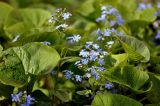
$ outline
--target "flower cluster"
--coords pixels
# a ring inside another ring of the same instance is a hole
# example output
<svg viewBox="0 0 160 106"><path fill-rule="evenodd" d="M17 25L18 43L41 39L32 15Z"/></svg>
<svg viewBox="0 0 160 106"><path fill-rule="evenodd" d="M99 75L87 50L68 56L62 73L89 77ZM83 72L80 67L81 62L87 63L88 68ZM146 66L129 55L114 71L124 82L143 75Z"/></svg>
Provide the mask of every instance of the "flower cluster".
<svg viewBox="0 0 160 106"><path fill-rule="evenodd" d="M50 23L54 25L55 25L55 29L60 30L64 30L68 28L68 25L64 22L66 22L66 20L70 18L71 15L72 17L72 14L68 12L64 11L66 10L61 8L59 9L57 9L56 13L55 11L55 15L54 13L48 21Z"/></svg>
<svg viewBox="0 0 160 106"><path fill-rule="evenodd" d="M95 20L98 22L105 22L103 21L108 20L111 27L112 26L113 26L117 24L120 25L124 24L124 20L123 20L121 15L119 14L118 10L109 5L110 6L102 6L101 9L102 12L100 17ZM112 15L116 18L114 19L107 18L111 15Z"/></svg>
<svg viewBox="0 0 160 106"><path fill-rule="evenodd" d="M63 72L65 73L64 76L66 79L70 79L75 80L78 82L81 82L82 81L82 77L79 75L74 75L74 73L69 70L64 70Z"/></svg>
<svg viewBox="0 0 160 106"><path fill-rule="evenodd" d="M148 3L147 4L145 3L139 3L138 6L138 10L144 10L152 7L152 4Z"/></svg>
<svg viewBox="0 0 160 106"><path fill-rule="evenodd" d="M108 28L104 30L106 31L102 32L99 28L97 31L98 36L97 40L105 40L105 38L103 37L107 37L113 35L120 35L118 36L124 35L120 32L119 32L113 28L110 29Z"/></svg>
<svg viewBox="0 0 160 106"><path fill-rule="evenodd" d="M22 93L23 92L20 92L16 94L11 94L12 99L12 103L13 102L21 103L21 106L29 106L33 104L35 100L35 99L30 96L31 95L26 95L26 92ZM24 102L23 100L24 98Z"/></svg>
<svg viewBox="0 0 160 106"><path fill-rule="evenodd" d="M80 51L79 56L83 57L82 58L81 60L76 62L75 65L78 66L91 66L87 68L86 71L87 71L85 75L83 76L89 78L92 76L97 80L98 78L99 80L99 72L103 71L105 69L103 65L105 64L105 62L104 58L107 54L107 52L106 52L99 48L101 47L99 45L92 42L86 42L85 47L85 48Z"/></svg>
<svg viewBox="0 0 160 106"><path fill-rule="evenodd" d="M20 92L16 94L11 94L12 100L12 102L20 102L20 99L22 95L22 92Z"/></svg>

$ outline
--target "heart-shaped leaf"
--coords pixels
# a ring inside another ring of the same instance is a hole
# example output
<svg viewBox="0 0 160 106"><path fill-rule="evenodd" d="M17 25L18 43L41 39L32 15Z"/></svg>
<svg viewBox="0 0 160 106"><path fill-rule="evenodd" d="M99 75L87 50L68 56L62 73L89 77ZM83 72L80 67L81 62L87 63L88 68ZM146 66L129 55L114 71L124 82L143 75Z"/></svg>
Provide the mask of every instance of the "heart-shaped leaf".
<svg viewBox="0 0 160 106"><path fill-rule="evenodd" d="M94 98L93 102L92 102L91 106L143 106L140 102L136 101L135 100L125 96L117 94L109 94L105 93L107 94L97 94Z"/></svg>
<svg viewBox="0 0 160 106"><path fill-rule="evenodd" d="M120 40L121 43L126 53L128 53L128 55L130 59L130 60L137 61L145 62L149 61L150 57L150 53L148 47L141 41L140 41L137 39L133 37L129 36L119 36Z"/></svg>
<svg viewBox="0 0 160 106"><path fill-rule="evenodd" d="M24 9L14 10L10 12L10 13L7 18L5 22L4 28L5 32L8 37L8 38L12 39L14 36L19 35L25 34L26 37L26 34L31 33L44 32L49 29L47 25L45 24L47 23L50 16L50 12L46 11L42 9L36 9L26 8Z"/></svg>
<svg viewBox="0 0 160 106"><path fill-rule="evenodd" d="M148 82L149 78L149 74L148 76L147 72L143 71L137 69L132 66L125 66L121 67L117 66L119 67L115 67L111 69L105 71L104 74L105 72L105 77L111 81L114 82L121 84L130 88L138 93L142 93L147 92L150 90L152 85L151 82Z"/></svg>
<svg viewBox="0 0 160 106"><path fill-rule="evenodd" d="M39 43L29 43L23 46L10 48L5 51L3 51L2 59L0 65L0 81L5 84L20 87L24 85L27 81L29 73L30 74L39 75L44 74L48 72L56 66L60 59L60 57L56 50L46 45Z"/></svg>

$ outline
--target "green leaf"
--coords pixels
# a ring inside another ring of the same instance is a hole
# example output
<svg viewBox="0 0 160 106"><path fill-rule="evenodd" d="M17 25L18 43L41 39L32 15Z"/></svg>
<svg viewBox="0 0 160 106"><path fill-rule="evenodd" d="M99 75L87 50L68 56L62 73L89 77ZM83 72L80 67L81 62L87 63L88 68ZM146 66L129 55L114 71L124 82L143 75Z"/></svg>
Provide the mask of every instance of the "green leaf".
<svg viewBox="0 0 160 106"><path fill-rule="evenodd" d="M81 91L77 91L76 93L80 95L86 95L91 93L91 90L83 90Z"/></svg>
<svg viewBox="0 0 160 106"><path fill-rule="evenodd" d="M49 71L55 67L59 61L60 60L60 56L59 55L55 49L43 44L39 43L29 43L21 47L17 47L13 48L13 49L18 57L20 58L24 67L25 72L28 73L32 74L37 75L43 72L43 73L47 71Z"/></svg>
<svg viewBox="0 0 160 106"><path fill-rule="evenodd" d="M47 23L50 16L50 12L46 11L42 9L36 9L26 8L24 9L14 10L11 12L10 13L5 22L4 28L6 35L7 33L8 38L13 39L14 36L18 35L31 33L44 32L49 30L48 26L45 24Z"/></svg>
<svg viewBox="0 0 160 106"><path fill-rule="evenodd" d="M49 91L46 89L44 89L41 87L40 86L37 80L34 84L32 91L33 92L37 90L41 91L45 96L49 96Z"/></svg>
<svg viewBox="0 0 160 106"><path fill-rule="evenodd" d="M0 29L1 29L3 25L5 20L6 20L6 18L13 8L9 5L3 2L0 2Z"/></svg>
<svg viewBox="0 0 160 106"><path fill-rule="evenodd" d="M156 19L155 12L156 14L156 9L154 8L148 8L148 9L136 11L134 15L135 16L131 18L134 20L140 20L148 22L152 22Z"/></svg>
<svg viewBox="0 0 160 106"><path fill-rule="evenodd" d="M0 58L2 55L3 47L0 45Z"/></svg>
<svg viewBox="0 0 160 106"><path fill-rule="evenodd" d="M115 82L121 84L130 88L134 91L138 93L142 93L147 92L151 89L152 85L151 82L147 81L149 80L149 74L148 76L147 72L143 71L137 69L132 66L126 66L122 67L116 67L105 71L104 74L105 76L103 77L105 77L112 82Z"/></svg>
<svg viewBox="0 0 160 106"><path fill-rule="evenodd" d="M117 94L109 94L105 93L107 94L99 94L95 96L93 101L91 105L92 106L143 106L141 103L135 100L125 96Z"/></svg>
<svg viewBox="0 0 160 106"><path fill-rule="evenodd" d="M93 5L94 1L95 0L87 0L82 4L81 5L78 11L79 13L85 16L87 16L91 13L94 12L95 9ZM87 11L86 12L86 10L87 10Z"/></svg>
<svg viewBox="0 0 160 106"><path fill-rule="evenodd" d="M159 99L160 97L160 75L158 74L154 74L150 73L149 76L150 76L150 80L153 82L153 86L150 92L147 93L147 97L150 102L153 103L160 103Z"/></svg>
<svg viewBox="0 0 160 106"><path fill-rule="evenodd" d="M23 46L10 48L3 52L2 61L0 64L0 81L5 84L7 85L11 85L19 87L22 87L26 82L27 84L28 75L30 74L39 75L44 74L50 71L56 66L60 59L60 57L56 50L46 45L39 43L29 43Z"/></svg>
<svg viewBox="0 0 160 106"><path fill-rule="evenodd" d="M57 97L64 102L68 102L72 100L72 92L69 90L62 89L58 89L54 91L53 94Z"/></svg>
<svg viewBox="0 0 160 106"><path fill-rule="evenodd" d="M137 39L133 37L129 36L120 36L120 41L126 53L128 53L129 58L134 61L138 61L145 62L149 61L150 57L150 53L149 50L145 44L141 41L140 41Z"/></svg>
<svg viewBox="0 0 160 106"><path fill-rule="evenodd" d="M144 106L160 106L160 102L159 104L148 104Z"/></svg>
<svg viewBox="0 0 160 106"><path fill-rule="evenodd" d="M111 55L112 57L112 58L116 59L115 67L116 66L122 65L123 67L124 63L125 65L128 59L128 54L126 53L124 53L122 54Z"/></svg>
<svg viewBox="0 0 160 106"><path fill-rule="evenodd" d="M64 63L69 62L75 62L81 59L80 57L72 56L68 57L65 57L61 59L61 63L60 65L61 67Z"/></svg>
<svg viewBox="0 0 160 106"><path fill-rule="evenodd" d="M82 46L74 46L70 48L68 48L68 50L73 51L78 51L84 47Z"/></svg>

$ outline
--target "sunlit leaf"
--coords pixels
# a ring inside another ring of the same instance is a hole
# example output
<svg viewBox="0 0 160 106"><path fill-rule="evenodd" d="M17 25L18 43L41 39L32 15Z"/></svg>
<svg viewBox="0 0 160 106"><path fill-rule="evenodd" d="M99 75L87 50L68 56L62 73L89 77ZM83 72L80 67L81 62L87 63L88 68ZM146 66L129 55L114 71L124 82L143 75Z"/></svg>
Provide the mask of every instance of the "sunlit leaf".
<svg viewBox="0 0 160 106"><path fill-rule="evenodd" d="M128 53L129 58L134 61L138 61L145 62L149 61L150 57L150 52L147 46L141 41L140 41L137 39L133 37L129 36L120 36L120 41L126 53Z"/></svg>
<svg viewBox="0 0 160 106"><path fill-rule="evenodd" d="M109 94L105 93L107 94L97 94L94 98L93 102L92 102L91 106L143 106L140 102L136 101L133 99L129 98L129 97L117 94Z"/></svg>
<svg viewBox="0 0 160 106"><path fill-rule="evenodd" d="M23 46L10 48L3 52L2 58L2 62L0 64L0 81L5 84L10 85L21 87L22 86L27 82L28 76L29 74L40 75L43 73L44 74L50 71L56 66L60 59L60 57L56 50L46 45L39 43L29 43Z"/></svg>
<svg viewBox="0 0 160 106"><path fill-rule="evenodd" d="M143 71L137 69L132 66L127 66L119 67L119 66L105 71L104 74L105 72L105 77L111 81L114 82L121 84L130 88L134 91L138 93L142 93L150 91L150 90L152 86L151 82L148 82L149 78L149 74L148 76L147 72Z"/></svg>

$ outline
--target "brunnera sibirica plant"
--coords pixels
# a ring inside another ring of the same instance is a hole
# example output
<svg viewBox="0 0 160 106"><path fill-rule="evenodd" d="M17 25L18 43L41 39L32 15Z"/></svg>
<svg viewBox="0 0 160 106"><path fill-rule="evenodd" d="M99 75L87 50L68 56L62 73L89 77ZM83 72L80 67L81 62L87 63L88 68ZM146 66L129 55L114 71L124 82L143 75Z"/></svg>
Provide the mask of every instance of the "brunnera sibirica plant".
<svg viewBox="0 0 160 106"><path fill-rule="evenodd" d="M160 106L160 88L160 28L160 2L156 1L150 2L139 2L135 0L100 0L64 1L57 0L53 1L48 0L47 2L40 0L39 1L25 0L22 2L18 0L8 0L8 3L0 2L0 86L0 105L3 106L144 106Z"/></svg>

